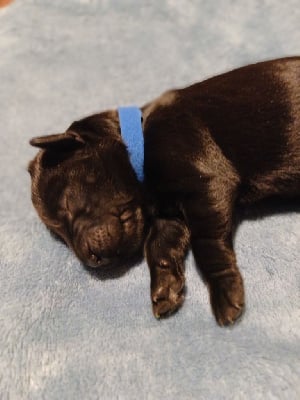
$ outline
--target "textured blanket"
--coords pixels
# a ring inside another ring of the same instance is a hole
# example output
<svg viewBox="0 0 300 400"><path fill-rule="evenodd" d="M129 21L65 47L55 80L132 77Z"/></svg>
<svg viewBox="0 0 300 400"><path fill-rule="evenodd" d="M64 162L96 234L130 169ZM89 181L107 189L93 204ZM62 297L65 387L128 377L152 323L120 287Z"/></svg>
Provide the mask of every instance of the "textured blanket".
<svg viewBox="0 0 300 400"><path fill-rule="evenodd" d="M67 248L51 237L37 217L30 200L30 179L25 167L36 151L28 145L29 138L39 135L63 132L74 119L105 109L130 104L142 105L166 89L183 86L252 62L300 53L300 8L298 0L233 1L175 0L148 1L140 0L16 0L0 10L0 119L1 123L0 172L0 398L4 400L145 399L256 399L282 399L295 400L300 398L300 323L299 319L300 249L300 216L298 207L281 208L274 215L244 220L238 228L235 239L238 261L245 280L247 308L242 321L232 328L219 328L211 314L206 287L198 276L191 253L187 261L187 294L184 306L177 314L166 320L158 321L152 316L149 289L149 273L144 261L122 276L105 276L99 279L89 274Z"/></svg>

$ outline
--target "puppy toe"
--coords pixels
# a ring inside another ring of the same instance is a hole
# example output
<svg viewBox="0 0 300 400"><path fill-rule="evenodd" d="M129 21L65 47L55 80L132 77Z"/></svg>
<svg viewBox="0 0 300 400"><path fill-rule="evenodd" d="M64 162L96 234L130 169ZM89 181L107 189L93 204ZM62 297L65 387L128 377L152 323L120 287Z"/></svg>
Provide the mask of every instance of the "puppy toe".
<svg viewBox="0 0 300 400"><path fill-rule="evenodd" d="M244 295L243 284L241 279L239 275L234 279L230 278L219 282L215 282L211 287L210 295L211 297L211 303L214 314L217 321L220 326L228 326L234 324L241 316L243 312L244 306Z"/></svg>
<svg viewBox="0 0 300 400"><path fill-rule="evenodd" d="M184 298L183 294L176 293L171 290L170 289L168 296L169 297L159 298L153 299L153 313L156 318L166 317L177 311L180 306L181 306L184 300Z"/></svg>

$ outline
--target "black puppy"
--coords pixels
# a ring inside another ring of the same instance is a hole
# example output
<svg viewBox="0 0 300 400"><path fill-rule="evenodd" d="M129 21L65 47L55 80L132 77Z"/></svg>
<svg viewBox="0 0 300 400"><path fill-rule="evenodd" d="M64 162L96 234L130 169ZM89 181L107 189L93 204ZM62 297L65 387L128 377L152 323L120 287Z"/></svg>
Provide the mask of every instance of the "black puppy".
<svg viewBox="0 0 300 400"><path fill-rule="evenodd" d="M232 241L232 223L236 205L253 203L270 196L295 197L300 195L300 56L254 64L207 80L184 89L169 91L156 100L142 107L143 128L145 145L144 182L139 182L131 165L126 147L122 141L117 111L109 111L94 115L73 123L65 133L32 139L31 144L42 149L28 167L32 178L32 200L42 221L66 242L84 263L91 266L117 265L128 261L143 249L150 268L151 278L151 294L154 313L157 317L171 313L182 304L184 288L184 259L190 244L197 264L208 286L213 310L218 323L222 325L234 322L242 312L244 301L243 282L237 266Z"/></svg>

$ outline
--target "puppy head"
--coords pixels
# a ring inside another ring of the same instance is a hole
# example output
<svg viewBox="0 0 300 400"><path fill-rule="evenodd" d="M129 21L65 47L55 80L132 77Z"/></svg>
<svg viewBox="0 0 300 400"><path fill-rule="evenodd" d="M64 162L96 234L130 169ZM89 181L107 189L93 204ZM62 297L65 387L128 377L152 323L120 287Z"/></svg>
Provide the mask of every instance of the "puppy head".
<svg viewBox="0 0 300 400"><path fill-rule="evenodd" d="M144 238L144 211L142 189L131 166L126 148L121 139L117 115L114 110L83 119L72 124L65 133L31 139L30 144L42 149L30 163L28 169L32 179L32 201L40 217L49 229L61 238L76 254L85 265L92 267L99 267L107 265L117 265L128 261L140 252Z"/></svg>

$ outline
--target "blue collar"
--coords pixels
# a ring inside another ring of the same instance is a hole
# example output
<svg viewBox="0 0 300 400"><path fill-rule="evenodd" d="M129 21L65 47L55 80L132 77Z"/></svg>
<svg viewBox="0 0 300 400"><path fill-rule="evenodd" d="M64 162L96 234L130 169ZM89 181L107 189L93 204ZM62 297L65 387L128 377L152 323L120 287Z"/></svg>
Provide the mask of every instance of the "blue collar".
<svg viewBox="0 0 300 400"><path fill-rule="evenodd" d="M131 163L134 169L138 179L141 183L144 179L144 173L143 169L144 165L144 141L142 125L142 114L140 108L133 106L128 107L119 107L118 112L120 125L122 138L124 142L127 147Z"/></svg>

